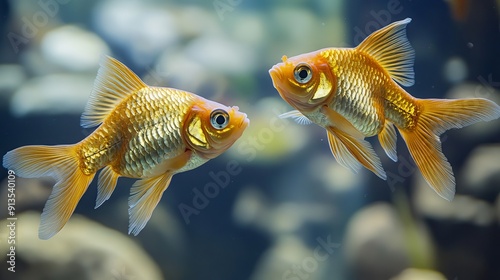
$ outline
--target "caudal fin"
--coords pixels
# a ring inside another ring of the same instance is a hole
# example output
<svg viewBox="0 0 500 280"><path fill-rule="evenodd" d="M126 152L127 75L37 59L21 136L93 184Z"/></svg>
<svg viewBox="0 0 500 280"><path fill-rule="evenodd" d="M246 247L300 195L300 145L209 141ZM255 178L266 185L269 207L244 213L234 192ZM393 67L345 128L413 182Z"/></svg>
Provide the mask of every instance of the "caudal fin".
<svg viewBox="0 0 500 280"><path fill-rule="evenodd" d="M447 200L452 200L455 193L455 181L451 166L442 152L439 135L452 128L459 128L473 124L482 121L488 121L496 119L500 117L500 106L491 101L480 98L475 99L459 99L455 100L441 99L421 99L417 101L419 105L420 111L416 127L411 130L400 129L400 132L408 147L410 153L428 184L442 197Z"/></svg>
<svg viewBox="0 0 500 280"><path fill-rule="evenodd" d="M43 210L40 223L39 234L39 239L48 239L55 235L66 223L74 211L78 202L94 177L94 174L87 175L83 173L79 167L79 162L76 150L76 146L64 145L59 146L26 146L18 148L7 153L3 158L3 166L14 171L19 177L32 178L43 177L48 176L52 177L57 181L53 188L52 192Z"/></svg>

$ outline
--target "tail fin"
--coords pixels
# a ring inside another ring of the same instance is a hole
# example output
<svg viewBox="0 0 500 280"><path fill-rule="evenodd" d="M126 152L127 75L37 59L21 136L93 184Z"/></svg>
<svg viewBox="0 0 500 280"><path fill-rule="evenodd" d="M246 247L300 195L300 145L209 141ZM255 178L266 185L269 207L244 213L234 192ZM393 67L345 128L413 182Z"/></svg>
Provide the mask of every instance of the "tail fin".
<svg viewBox="0 0 500 280"><path fill-rule="evenodd" d="M31 178L50 176L57 181L53 188L52 192L43 210L40 223L39 234L39 239L49 239L59 231L66 223L74 211L78 202L94 177L94 174L87 175L83 173L79 167L79 161L75 146L63 145L59 146L26 146L18 148L7 153L3 159L3 167L14 170L20 177Z"/></svg>
<svg viewBox="0 0 500 280"><path fill-rule="evenodd" d="M452 128L459 128L473 124L480 121L488 121L496 119L500 117L500 106L491 101L484 99L479 98L475 99L459 99L455 100L439 99L419 99L420 114L415 128L411 130L400 129L400 132L408 147L410 153L426 181L440 196L449 201L453 199L455 192L455 181L451 166L442 152L439 136L444 132Z"/></svg>

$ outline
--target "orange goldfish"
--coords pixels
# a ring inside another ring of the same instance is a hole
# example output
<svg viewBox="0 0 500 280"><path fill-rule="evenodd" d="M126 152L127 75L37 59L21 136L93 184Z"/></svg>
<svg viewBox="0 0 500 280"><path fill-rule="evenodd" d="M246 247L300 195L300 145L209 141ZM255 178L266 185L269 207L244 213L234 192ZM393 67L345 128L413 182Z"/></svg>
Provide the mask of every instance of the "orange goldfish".
<svg viewBox="0 0 500 280"><path fill-rule="evenodd" d="M47 146L24 146L8 152L3 159L3 166L16 172L19 176L30 178L50 176L57 181L43 210L39 231L39 239L49 239L63 227L74 211L77 204L98 170L102 169L99 175L96 208L108 199L112 193L120 176L141 179L134 183L129 200L129 233L136 235L143 229L168 186L174 174L193 169L218 156L229 148L242 134L249 123L246 114L239 112L238 107L227 107L191 93L171 88L155 87L148 86L129 69L117 60L107 57L102 62L89 100L81 119L81 125L85 128L97 127L94 132L80 142L73 145Z"/></svg>
<svg viewBox="0 0 500 280"><path fill-rule="evenodd" d="M450 164L442 153L439 135L450 128L460 128L481 121L489 121L500 117L500 107L493 102L480 98L451 100L445 99L419 99L412 96L400 86L410 86L414 84L414 52L406 36L406 25L412 20L408 18L401 21L395 22L373 33L355 48L327 48L289 58L283 55L282 62L275 65L269 71L274 86L284 100L297 110L283 114L282 117L292 117L316 123L327 130L330 149L337 161L342 165L356 172L363 166L385 180L386 174L370 143L363 138L377 135L383 149L392 160L396 161L396 134L395 125L406 143L410 153L426 181L439 195L447 200L451 200L455 192L455 181Z"/></svg>

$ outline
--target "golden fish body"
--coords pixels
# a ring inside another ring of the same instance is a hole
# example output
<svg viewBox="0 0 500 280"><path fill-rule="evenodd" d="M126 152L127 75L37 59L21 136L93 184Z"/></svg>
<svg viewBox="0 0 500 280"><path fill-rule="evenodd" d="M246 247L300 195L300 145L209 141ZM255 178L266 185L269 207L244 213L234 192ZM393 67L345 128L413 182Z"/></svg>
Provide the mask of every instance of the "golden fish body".
<svg viewBox="0 0 500 280"><path fill-rule="evenodd" d="M366 54L356 49L329 49L320 52L320 55L329 61L329 66L333 69L337 69L337 90L329 103L329 107L345 117L353 126L367 137L377 135L382 131L386 119L393 123L398 127L410 129L415 125L415 120L418 113L418 107L413 97L392 80L385 70L370 57Z"/></svg>
<svg viewBox="0 0 500 280"><path fill-rule="evenodd" d="M21 147L7 153L3 160L4 167L14 170L19 176L30 178L46 176L53 176L57 181L42 213L39 234L40 239L47 239L53 236L63 227L74 211L78 202L99 169L96 209L110 197L116 185L118 178L122 176L140 179L132 187L129 202L129 233L136 235L143 229L170 182L174 174L193 169L226 151L242 134L249 122L245 114L238 111L238 107L229 107L203 98L192 93L170 88L150 87L145 84L129 69L117 60L107 57L102 63L89 101L81 119L81 125L86 128L99 126L91 135L74 145L48 146L29 146Z"/></svg>
<svg viewBox="0 0 500 280"><path fill-rule="evenodd" d="M453 198L455 191L455 182L451 166L442 153L439 135L451 128L458 128L481 121L489 121L500 117L500 106L490 101L482 98L453 100L439 99L418 99L406 92L400 85L411 86L414 82L413 64L414 60L414 52L406 37L405 27L412 20L408 18L391 24L373 33L355 48L328 48L288 58L284 55L281 63L277 64L269 71L274 85L281 97L297 110L283 114L282 117L306 118L326 129L331 151L339 163L357 172L362 165L384 180L387 176L378 157L369 143L363 138L377 135L383 149L392 160L396 161L396 127L405 141L412 156L427 182L439 195L448 200Z"/></svg>
<svg viewBox="0 0 500 280"><path fill-rule="evenodd" d="M85 174L91 174L107 165L111 165L113 170L126 177L139 178L151 175L156 167L166 160L180 156L186 149L181 134L183 120L195 99L194 95L182 91L165 88L146 87L131 96L116 108L110 115L107 121L102 124L94 133L80 143L81 166Z"/></svg>

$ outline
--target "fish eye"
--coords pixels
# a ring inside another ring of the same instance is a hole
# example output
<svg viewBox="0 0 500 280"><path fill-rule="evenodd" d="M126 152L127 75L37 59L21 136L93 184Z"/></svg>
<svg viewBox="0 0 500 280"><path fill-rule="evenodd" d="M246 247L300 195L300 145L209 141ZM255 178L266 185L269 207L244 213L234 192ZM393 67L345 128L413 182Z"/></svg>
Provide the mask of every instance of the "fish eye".
<svg viewBox="0 0 500 280"><path fill-rule="evenodd" d="M210 119L211 125L216 129L222 129L226 127L228 125L229 121L229 114L225 111L221 109L217 109L211 112Z"/></svg>
<svg viewBox="0 0 500 280"><path fill-rule="evenodd" d="M294 77L297 82L301 84L302 84L306 83L310 81L312 77L312 72L310 67L306 64L300 64L296 66L294 70Z"/></svg>

